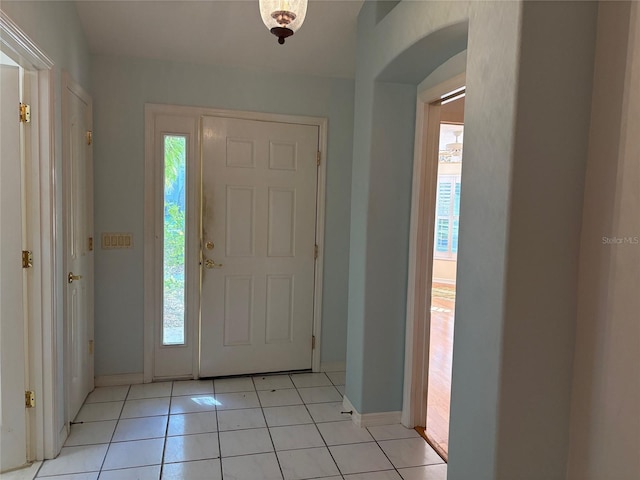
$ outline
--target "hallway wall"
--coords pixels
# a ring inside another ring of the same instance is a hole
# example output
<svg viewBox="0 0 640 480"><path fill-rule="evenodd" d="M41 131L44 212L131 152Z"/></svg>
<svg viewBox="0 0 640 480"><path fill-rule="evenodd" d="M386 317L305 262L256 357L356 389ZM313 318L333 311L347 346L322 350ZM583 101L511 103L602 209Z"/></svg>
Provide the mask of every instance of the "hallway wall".
<svg viewBox="0 0 640 480"><path fill-rule="evenodd" d="M640 129L640 9L637 2L605 2L600 4L591 125L590 147L586 183L581 245L579 301L572 399L569 480L634 480L640 478L640 344L640 221L640 145L636 137Z"/></svg>
<svg viewBox="0 0 640 480"><path fill-rule="evenodd" d="M349 313L346 396L361 415L398 412L402 405L409 199L413 145L416 98L409 98L407 88L414 88L445 60L467 48L465 127L465 161L463 165L448 479L453 480L564 480L566 471L573 350L577 301L578 260L591 101L597 3L586 2L403 2L378 21L375 4L364 3L359 19L353 167ZM392 261L385 261L389 252L394 252Z"/></svg>
<svg viewBox="0 0 640 480"><path fill-rule="evenodd" d="M321 361L343 363L346 355L346 333L349 229L354 86L352 80L271 73L234 68L94 55L92 70L94 98L95 226L97 239L104 232L133 232L134 246L132 250L96 250L96 375L141 373L143 368L143 228L145 219L143 182L144 150L144 106L146 102L301 115L328 117L327 181Z"/></svg>

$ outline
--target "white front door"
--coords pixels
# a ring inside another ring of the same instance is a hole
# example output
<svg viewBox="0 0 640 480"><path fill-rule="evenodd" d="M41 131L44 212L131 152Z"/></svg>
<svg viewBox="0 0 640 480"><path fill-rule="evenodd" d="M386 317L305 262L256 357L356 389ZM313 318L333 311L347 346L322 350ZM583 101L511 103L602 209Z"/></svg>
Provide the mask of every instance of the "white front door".
<svg viewBox="0 0 640 480"><path fill-rule="evenodd" d="M20 133L18 107L20 102L19 85L19 67L0 65L0 239L0 456L0 472L23 466L27 461L27 433L25 403L25 316L23 290L24 274L21 261L23 221Z"/></svg>
<svg viewBox="0 0 640 480"><path fill-rule="evenodd" d="M317 176L317 159L319 130L317 126L205 116L202 120L202 259L200 377L305 369L311 368L314 291Z"/></svg>
<svg viewBox="0 0 640 480"><path fill-rule="evenodd" d="M93 216L91 136L91 102L89 97L67 77L64 92L64 157L63 164L64 172L63 187L65 194L65 246L66 276L65 341L67 400L67 420L73 420L94 384L93 371Z"/></svg>

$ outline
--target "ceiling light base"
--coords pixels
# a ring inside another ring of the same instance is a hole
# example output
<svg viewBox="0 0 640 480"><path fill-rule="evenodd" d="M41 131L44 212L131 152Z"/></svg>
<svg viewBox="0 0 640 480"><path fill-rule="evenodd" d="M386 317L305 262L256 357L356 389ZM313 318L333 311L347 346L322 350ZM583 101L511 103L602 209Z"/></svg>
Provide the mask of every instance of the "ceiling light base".
<svg viewBox="0 0 640 480"><path fill-rule="evenodd" d="M285 39L290 36L294 33L291 29L284 27L274 27L270 29L271 33L278 37L278 43L282 45L283 44L285 43Z"/></svg>

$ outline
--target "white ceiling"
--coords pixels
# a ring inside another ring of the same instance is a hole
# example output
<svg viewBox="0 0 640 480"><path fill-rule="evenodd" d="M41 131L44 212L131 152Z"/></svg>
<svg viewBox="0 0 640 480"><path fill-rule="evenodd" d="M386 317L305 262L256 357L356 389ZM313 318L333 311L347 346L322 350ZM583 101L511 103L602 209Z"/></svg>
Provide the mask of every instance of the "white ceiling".
<svg viewBox="0 0 640 480"><path fill-rule="evenodd" d="M116 0L86 1L80 0L75 3L92 53L181 61L203 64L211 64L324 76L353 78L355 70L355 52L357 16L364 0L310 0L305 22L295 35L281 45L262 23L257 0L202 0L198 1L186 0L169 1L161 0Z"/></svg>

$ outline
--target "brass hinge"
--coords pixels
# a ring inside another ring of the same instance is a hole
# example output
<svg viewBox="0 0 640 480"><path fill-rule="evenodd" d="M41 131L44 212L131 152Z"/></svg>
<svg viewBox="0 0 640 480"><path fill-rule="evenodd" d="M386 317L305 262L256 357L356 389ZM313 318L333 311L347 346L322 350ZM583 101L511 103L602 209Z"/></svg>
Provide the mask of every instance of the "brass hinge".
<svg viewBox="0 0 640 480"><path fill-rule="evenodd" d="M319 166L321 163L321 153L319 150L317 153L317 165Z"/></svg>
<svg viewBox="0 0 640 480"><path fill-rule="evenodd" d="M94 340L89 340L89 354L93 354L94 350Z"/></svg>
<svg viewBox="0 0 640 480"><path fill-rule="evenodd" d="M316 348L316 339L315 335L312 335L312 350Z"/></svg>
<svg viewBox="0 0 640 480"><path fill-rule="evenodd" d="M22 251L22 267L25 268L29 268L33 267L33 253L30 251Z"/></svg>
<svg viewBox="0 0 640 480"><path fill-rule="evenodd" d="M86 133L87 146L88 145L92 145L92 131L88 130Z"/></svg>
<svg viewBox="0 0 640 480"><path fill-rule="evenodd" d="M22 123L30 123L30 116L31 114L30 109L30 105L26 104L20 103L19 108L19 121Z"/></svg>
<svg viewBox="0 0 640 480"><path fill-rule="evenodd" d="M314 247L314 259L318 259L319 253L319 248L317 244L315 244Z"/></svg>
<svg viewBox="0 0 640 480"><path fill-rule="evenodd" d="M35 392L33 391L25 391L25 407L28 408L34 408L35 406Z"/></svg>
<svg viewBox="0 0 640 480"><path fill-rule="evenodd" d="M88 242L88 249L89 251L93 251L94 247L93 242L93 237L89 237Z"/></svg>

